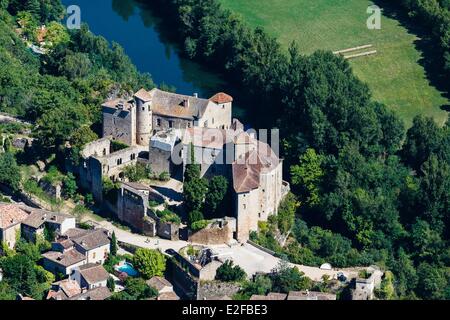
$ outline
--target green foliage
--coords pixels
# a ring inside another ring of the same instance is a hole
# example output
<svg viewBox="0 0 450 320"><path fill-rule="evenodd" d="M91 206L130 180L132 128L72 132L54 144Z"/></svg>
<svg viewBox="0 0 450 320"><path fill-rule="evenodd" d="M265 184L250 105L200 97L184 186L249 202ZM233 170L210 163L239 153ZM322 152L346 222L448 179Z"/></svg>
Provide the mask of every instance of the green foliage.
<svg viewBox="0 0 450 320"><path fill-rule="evenodd" d="M188 217L188 224L192 229L192 225L197 222L205 220L204 219L204 217L201 211L197 210L192 210L194 211L189 212Z"/></svg>
<svg viewBox="0 0 450 320"><path fill-rule="evenodd" d="M107 280L107 287L111 290L109 291L114 292L115 290L115 282L113 278L111 277L110 276Z"/></svg>
<svg viewBox="0 0 450 320"><path fill-rule="evenodd" d="M10 187L15 191L18 191L20 186L21 176L19 168L13 154L8 152L0 154L0 183L4 183Z"/></svg>
<svg viewBox="0 0 450 320"><path fill-rule="evenodd" d="M210 222L207 220L198 220L194 222L193 222L190 227L193 232L198 231L207 227Z"/></svg>
<svg viewBox="0 0 450 320"><path fill-rule="evenodd" d="M114 231L113 232L111 237L110 246L110 253L112 256L116 256L117 254L118 248L116 235Z"/></svg>
<svg viewBox="0 0 450 320"><path fill-rule="evenodd" d="M290 231L294 224L295 220L296 211L300 204L296 199L295 195L289 192L281 202L278 209L277 219L278 223L278 228L281 233L285 234Z"/></svg>
<svg viewBox="0 0 450 320"><path fill-rule="evenodd" d="M324 160L322 156L316 154L315 150L310 148L300 157L300 164L292 166L290 172L291 170L292 181L293 185L298 186L305 202L312 206L319 204L319 194L323 176L324 176L324 172L321 167Z"/></svg>
<svg viewBox="0 0 450 320"><path fill-rule="evenodd" d="M209 181L208 190L205 197L204 210L206 217L214 217L219 215L224 210L222 210L226 205L226 196L228 189L228 183L227 179L223 176L215 176Z"/></svg>
<svg viewBox="0 0 450 320"><path fill-rule="evenodd" d="M147 285L144 279L140 278L134 278L128 277L125 282L125 290L118 293L112 294L111 300L145 300L149 298L156 297L158 293L155 289Z"/></svg>
<svg viewBox="0 0 450 320"><path fill-rule="evenodd" d="M47 31L44 39L46 43L45 46L50 49L56 46L61 45L67 44L70 40L70 37L68 33L66 28L61 24L55 21L51 21L48 25L47 27Z"/></svg>
<svg viewBox="0 0 450 320"><path fill-rule="evenodd" d="M156 211L156 215L161 218L161 221L164 222L169 222L177 224L179 224L181 223L181 219L180 218L177 214L173 212L168 209L165 209L161 211L159 210Z"/></svg>
<svg viewBox="0 0 450 320"><path fill-rule="evenodd" d="M148 249L142 248L138 248L135 253L132 260L134 266L144 278L149 279L154 276L163 276L166 266L165 257L162 253L157 250Z"/></svg>
<svg viewBox="0 0 450 320"><path fill-rule="evenodd" d="M125 167L123 171L125 177L129 179L130 181L134 182L138 182L149 178L150 172L148 168L149 167L145 165L140 163L135 163L137 164L132 164Z"/></svg>
<svg viewBox="0 0 450 320"><path fill-rule="evenodd" d="M111 146L112 152L116 152L127 148L129 147L128 145L120 141L114 140L111 141Z"/></svg>
<svg viewBox="0 0 450 320"><path fill-rule="evenodd" d="M287 293L291 291L298 291L311 289L312 283L311 279L305 277L303 273L299 271L296 267L291 268L281 263L277 270L271 275L272 285L272 289L276 292Z"/></svg>
<svg viewBox="0 0 450 320"><path fill-rule="evenodd" d="M242 287L242 288L239 292L239 296L234 298L238 298L238 300L247 300L253 295L267 295L272 289L272 282L269 276L265 275L257 275L253 280L245 282Z"/></svg>
<svg viewBox="0 0 450 320"><path fill-rule="evenodd" d="M1 267L3 271L4 278L3 282L7 283L10 288L17 294L21 294L39 300L43 298L45 292L49 289L51 284L55 279L52 275L41 267L36 265L32 259L28 255L22 254L17 254L6 258L1 261Z"/></svg>
<svg viewBox="0 0 450 320"><path fill-rule="evenodd" d="M233 266L233 261L229 260L227 260L216 270L216 274L215 279L220 281L231 282L239 282L245 280L247 276L245 272L239 265Z"/></svg>

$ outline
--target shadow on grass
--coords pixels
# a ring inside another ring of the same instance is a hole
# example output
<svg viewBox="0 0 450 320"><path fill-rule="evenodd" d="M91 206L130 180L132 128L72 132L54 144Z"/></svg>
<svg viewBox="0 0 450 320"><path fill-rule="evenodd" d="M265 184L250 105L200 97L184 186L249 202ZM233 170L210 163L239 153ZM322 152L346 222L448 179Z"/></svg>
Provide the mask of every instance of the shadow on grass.
<svg viewBox="0 0 450 320"><path fill-rule="evenodd" d="M405 9L399 5L393 4L385 0L374 0L374 3L383 9L383 15L390 18L397 20L410 34L414 34L419 38L414 41L414 46L422 55L418 62L424 69L426 74L426 77L430 84L440 91L443 97L450 98L447 82L448 75L443 72L442 57L435 40L432 38L431 31L422 27L419 22L415 21L409 17ZM447 109L443 105L440 109L449 111L447 105Z"/></svg>

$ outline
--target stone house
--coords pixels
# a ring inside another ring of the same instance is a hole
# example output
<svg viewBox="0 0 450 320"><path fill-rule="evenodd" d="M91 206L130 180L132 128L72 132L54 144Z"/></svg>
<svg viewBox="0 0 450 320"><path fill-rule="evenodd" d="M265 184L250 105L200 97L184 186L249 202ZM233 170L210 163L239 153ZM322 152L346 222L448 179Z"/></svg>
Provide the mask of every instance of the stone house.
<svg viewBox="0 0 450 320"><path fill-rule="evenodd" d="M20 235L21 224L28 216L28 212L24 210L25 207L20 205L14 204L0 203L0 241L5 244L8 248L13 249L16 243L17 236Z"/></svg>
<svg viewBox="0 0 450 320"><path fill-rule="evenodd" d="M64 275L70 275L74 269L86 263L86 256L81 253L77 250L72 247L61 251L50 251L42 254L43 260L43 266L46 270L56 274L60 273Z"/></svg>
<svg viewBox="0 0 450 320"><path fill-rule="evenodd" d="M149 91L142 89L136 92L132 98L118 98L106 101L102 106L103 120L103 137L110 136L114 139L130 145L138 144L148 146L152 134L162 130L173 128L178 129L183 129L196 126L215 128L227 128L231 125L232 97L223 93L219 93L209 99L203 99L196 96L190 96L167 92L155 88Z"/></svg>
<svg viewBox="0 0 450 320"><path fill-rule="evenodd" d="M76 268L89 263L100 264L104 263L110 251L110 240L105 229L84 230L76 228L72 228L62 235L58 237L56 241L52 243L52 250L43 254L43 265L45 269L56 274L61 273L65 275L71 275Z"/></svg>
<svg viewBox="0 0 450 320"><path fill-rule="evenodd" d="M158 276L155 276L150 279L146 281L147 285L157 290L158 294L159 295L164 293L168 293L173 292L173 287L171 283L169 281L162 277Z"/></svg>
<svg viewBox="0 0 450 320"><path fill-rule="evenodd" d="M76 222L76 218L70 215L54 212L50 212L45 210L37 209L31 209L27 218L22 222L21 231L24 238L30 241L35 241L37 235L43 235L45 227L57 234L64 234L68 229L75 228Z"/></svg>
<svg viewBox="0 0 450 320"><path fill-rule="evenodd" d="M70 279L76 281L81 289L89 289L87 290L93 289L97 287L107 287L107 281L109 277L109 273L105 270L103 266L99 264L87 263L75 269L73 273L70 275Z"/></svg>
<svg viewBox="0 0 450 320"><path fill-rule="evenodd" d="M82 293L82 290L79 285L77 281L69 279L66 279L53 283L46 297L47 300L66 300L70 298L78 295Z"/></svg>

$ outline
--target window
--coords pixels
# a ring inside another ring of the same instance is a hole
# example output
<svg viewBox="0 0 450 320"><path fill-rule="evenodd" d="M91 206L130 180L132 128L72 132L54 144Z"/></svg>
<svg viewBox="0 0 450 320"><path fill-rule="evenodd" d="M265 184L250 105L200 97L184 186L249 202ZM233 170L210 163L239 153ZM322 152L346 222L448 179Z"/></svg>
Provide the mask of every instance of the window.
<svg viewBox="0 0 450 320"><path fill-rule="evenodd" d="M135 154L134 153L130 155L130 160L134 160L135 158Z"/></svg>
<svg viewBox="0 0 450 320"><path fill-rule="evenodd" d="M246 204L243 204L243 209L246 210Z"/></svg>
<svg viewBox="0 0 450 320"><path fill-rule="evenodd" d="M212 118L212 124L214 124L214 118Z"/></svg>
<svg viewBox="0 0 450 320"><path fill-rule="evenodd" d="M118 159L117 160L117 165L121 165L122 163L122 159L120 158Z"/></svg>
<svg viewBox="0 0 450 320"><path fill-rule="evenodd" d="M107 155L106 154L106 148L104 148L103 151L103 156Z"/></svg>
<svg viewBox="0 0 450 320"><path fill-rule="evenodd" d="M156 124L157 126L161 126L161 119L159 118L156 119Z"/></svg>
<svg viewBox="0 0 450 320"><path fill-rule="evenodd" d="M96 252L93 252L93 259L97 258L96 257Z"/></svg>
<svg viewBox="0 0 450 320"><path fill-rule="evenodd" d="M145 107L142 107L142 111L145 111Z"/></svg>
<svg viewBox="0 0 450 320"><path fill-rule="evenodd" d="M171 120L169 120L169 128L173 128L173 121Z"/></svg>

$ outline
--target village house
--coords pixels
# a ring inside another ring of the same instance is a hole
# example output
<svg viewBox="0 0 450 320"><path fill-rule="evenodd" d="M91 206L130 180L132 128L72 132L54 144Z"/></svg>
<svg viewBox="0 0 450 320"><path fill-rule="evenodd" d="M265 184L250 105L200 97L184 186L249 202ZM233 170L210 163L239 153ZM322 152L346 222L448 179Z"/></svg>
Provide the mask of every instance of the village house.
<svg viewBox="0 0 450 320"><path fill-rule="evenodd" d="M21 227L21 223L28 217L28 213L23 209L25 208L19 205L13 204L0 203L0 241L5 244L8 248L13 249L16 243L17 235L20 234Z"/></svg>
<svg viewBox="0 0 450 320"><path fill-rule="evenodd" d="M85 289L93 289L97 287L106 287L108 278L109 278L109 274L101 264L88 263L78 267L74 271L70 276L70 279L75 280L79 284L80 288Z"/></svg>
<svg viewBox="0 0 450 320"><path fill-rule="evenodd" d="M82 291L77 281L69 279L65 279L60 281L52 283L51 289L49 291L46 297L47 300L66 300L77 295L81 294Z"/></svg>
<svg viewBox="0 0 450 320"><path fill-rule="evenodd" d="M172 284L169 281L162 277L158 276L155 276L150 279L146 281L147 285L155 289L158 293L157 301L158 300L179 300L179 299L178 295L174 292Z"/></svg>
<svg viewBox="0 0 450 320"><path fill-rule="evenodd" d="M71 275L76 268L89 263L100 264L104 263L110 251L110 240L106 230L102 229L87 230L75 228L72 228L62 235L58 237L56 241L52 243L52 250L43 254L43 265L45 269L56 274L61 273L64 275Z"/></svg>
<svg viewBox="0 0 450 320"><path fill-rule="evenodd" d="M85 291L82 292L82 293L75 296L69 298L68 300L87 300L98 301L105 300L112 296L112 292L106 287L96 287L96 288Z"/></svg>
<svg viewBox="0 0 450 320"><path fill-rule="evenodd" d="M40 235L43 236L45 228L54 233L55 237L58 234L64 234L68 229L75 228L76 222L75 217L70 215L38 209L31 209L28 216L22 223L21 231L24 238L30 241L36 241L36 236Z"/></svg>

